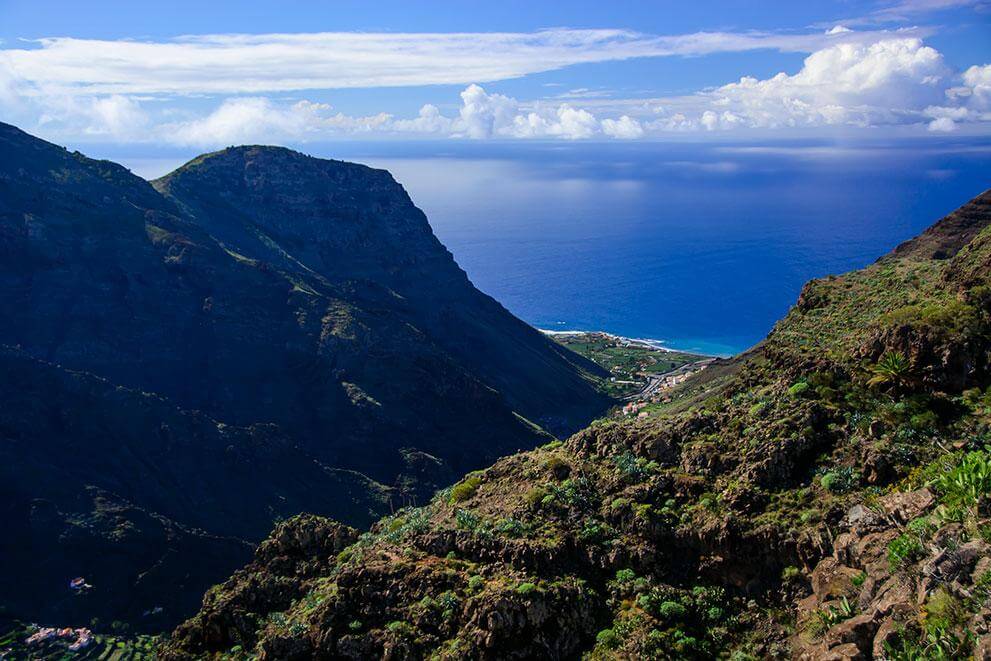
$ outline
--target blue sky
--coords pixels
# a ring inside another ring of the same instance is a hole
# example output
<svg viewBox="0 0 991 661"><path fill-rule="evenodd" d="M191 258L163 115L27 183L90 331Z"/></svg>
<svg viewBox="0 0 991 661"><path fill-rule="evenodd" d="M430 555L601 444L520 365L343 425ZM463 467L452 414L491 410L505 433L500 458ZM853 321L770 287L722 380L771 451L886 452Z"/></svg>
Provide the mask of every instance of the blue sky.
<svg viewBox="0 0 991 661"><path fill-rule="evenodd" d="M197 2L145 3L0 0L0 118L60 143L201 149L243 142L298 144L343 139L586 140L660 140L832 136L856 137L991 134L991 6L984 0L882 0L863 2L514 2Z"/></svg>

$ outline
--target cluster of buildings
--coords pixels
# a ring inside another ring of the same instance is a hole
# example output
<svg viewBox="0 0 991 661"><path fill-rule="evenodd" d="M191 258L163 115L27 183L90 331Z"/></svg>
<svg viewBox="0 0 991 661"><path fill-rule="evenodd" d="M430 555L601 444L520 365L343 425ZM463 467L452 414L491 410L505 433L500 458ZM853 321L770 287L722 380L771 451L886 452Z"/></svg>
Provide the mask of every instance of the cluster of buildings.
<svg viewBox="0 0 991 661"><path fill-rule="evenodd" d="M26 639L25 643L30 646L57 641L68 642L68 649L71 651L79 651L89 646L93 641L93 633L87 628L64 628L42 627Z"/></svg>
<svg viewBox="0 0 991 661"><path fill-rule="evenodd" d="M648 403L666 402L670 400L669 390L684 382L695 374L705 369L712 363L714 359L709 358L691 363L664 374L647 374L647 384L638 394L631 396L620 412L625 416L647 417L647 412L642 410Z"/></svg>
<svg viewBox="0 0 991 661"><path fill-rule="evenodd" d="M667 389L672 388L686 380L696 372L694 371L685 371L676 374L666 375L659 379L659 389ZM702 365L697 371L705 368Z"/></svg>
<svg viewBox="0 0 991 661"><path fill-rule="evenodd" d="M628 416L647 417L647 412L641 410L647 405L647 401L631 401L624 405L622 409L622 414Z"/></svg>

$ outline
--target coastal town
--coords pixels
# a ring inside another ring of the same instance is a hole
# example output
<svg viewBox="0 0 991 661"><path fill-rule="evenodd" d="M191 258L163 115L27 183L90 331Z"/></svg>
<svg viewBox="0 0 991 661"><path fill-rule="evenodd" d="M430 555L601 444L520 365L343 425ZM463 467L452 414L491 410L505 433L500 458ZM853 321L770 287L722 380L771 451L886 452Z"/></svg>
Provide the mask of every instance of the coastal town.
<svg viewBox="0 0 991 661"><path fill-rule="evenodd" d="M705 369L716 359L710 356L673 350L661 346L656 341L627 338L603 332L559 331L544 331L554 340L596 363L609 372L609 377L602 382L602 389L609 395L627 402L619 411L622 416L639 415L648 404L667 402L671 390L695 374Z"/></svg>

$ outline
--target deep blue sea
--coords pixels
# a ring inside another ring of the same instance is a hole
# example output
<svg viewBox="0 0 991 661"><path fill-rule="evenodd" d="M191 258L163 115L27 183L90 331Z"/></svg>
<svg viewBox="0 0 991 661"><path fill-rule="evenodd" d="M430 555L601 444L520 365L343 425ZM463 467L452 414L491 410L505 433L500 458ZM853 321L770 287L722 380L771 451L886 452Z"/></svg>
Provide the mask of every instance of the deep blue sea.
<svg viewBox="0 0 991 661"><path fill-rule="evenodd" d="M793 303L805 280L864 266L991 185L991 140L969 137L844 144L833 142L706 144L668 143L350 143L304 148L315 155L353 160L389 169L406 188L474 283L529 323L550 330L596 329L626 336L661 340L669 347L718 354L738 353L761 340Z"/></svg>

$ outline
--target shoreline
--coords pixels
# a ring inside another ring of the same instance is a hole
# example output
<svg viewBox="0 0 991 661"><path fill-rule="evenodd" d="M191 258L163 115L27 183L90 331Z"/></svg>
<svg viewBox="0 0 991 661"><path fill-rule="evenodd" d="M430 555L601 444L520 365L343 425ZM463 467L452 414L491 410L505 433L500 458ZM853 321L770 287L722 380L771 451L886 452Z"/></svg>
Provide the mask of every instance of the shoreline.
<svg viewBox="0 0 991 661"><path fill-rule="evenodd" d="M631 338L600 330L553 330L536 327L539 332L549 336L560 336L601 335L611 339L623 342L628 344L665 352L689 354L710 358L716 358L727 357L717 354L710 354L695 350L685 350L665 346L665 341L651 338Z"/></svg>

